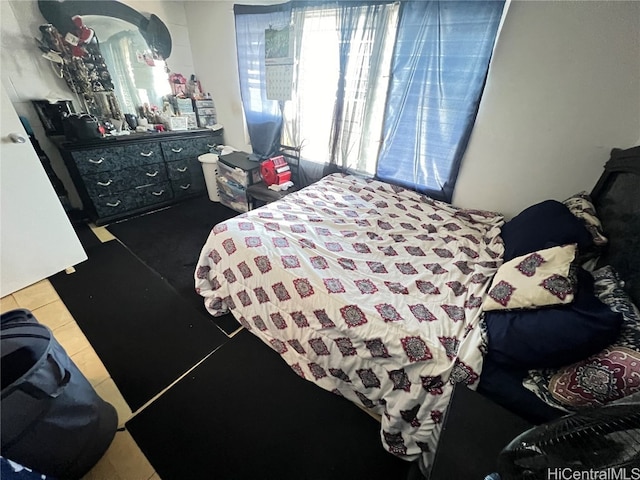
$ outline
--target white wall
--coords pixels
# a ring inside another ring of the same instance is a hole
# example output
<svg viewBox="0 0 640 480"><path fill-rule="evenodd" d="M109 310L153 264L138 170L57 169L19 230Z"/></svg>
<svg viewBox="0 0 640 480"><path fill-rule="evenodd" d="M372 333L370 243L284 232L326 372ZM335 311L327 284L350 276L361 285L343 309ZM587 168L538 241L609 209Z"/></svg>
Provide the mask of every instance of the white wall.
<svg viewBox="0 0 640 480"><path fill-rule="evenodd" d="M576 1L513 1L497 46L476 124L460 174L453 201L456 205L501 211L510 216L537 201L549 198L563 199L579 190L590 190L597 179L612 147L629 147L639 143L640 125L640 2ZM247 150L239 90L232 0L186 2L185 6L196 69L205 89L211 92L216 104L220 123L224 123L226 143ZM276 1L250 2L244 3L281 3Z"/></svg>
<svg viewBox="0 0 640 480"><path fill-rule="evenodd" d="M39 25L46 23L38 9L36 1L12 1L0 0L1 43L0 56L0 75L9 97L18 114L27 118L32 126L36 137L51 160L52 166L66 187L73 205L77 207L81 204L68 173L56 148L47 138L30 100L48 98L71 99L72 95L63 80L56 76L51 68L51 62L42 58L34 39L40 38Z"/></svg>
<svg viewBox="0 0 640 480"><path fill-rule="evenodd" d="M461 206L501 211L512 216L535 202L550 198L561 200L581 190L591 190L600 175L612 147L628 148L639 143L640 123L640 2L537 2L516 1L511 4L493 60L476 123L462 166L454 196L454 203Z"/></svg>
<svg viewBox="0 0 640 480"><path fill-rule="evenodd" d="M235 45L235 24L233 10L234 3L255 4L283 3L283 0L241 1L236 2L228 0L213 0L211 1L190 1L184 2L193 52L194 64L203 88L206 92L210 92L215 103L219 123L224 124L224 135L225 143L241 150L252 151L249 141L244 122L238 74L237 53Z"/></svg>
<svg viewBox="0 0 640 480"><path fill-rule="evenodd" d="M56 76L49 61L42 58L34 39L40 37L39 26L47 22L42 16L37 5L37 0L0 0L1 49L0 54L0 77L7 90L11 101L18 114L28 118L36 137L51 160L52 166L68 190L71 202L76 207L80 207L81 203L59 153L57 149L48 139L30 100L49 98L61 98L73 100L75 96L68 88L65 82ZM182 1L152 0L130 0L122 2L143 13L154 13L167 25L172 37L172 53L167 63L172 71L181 73L187 77L194 72L193 60L184 7Z"/></svg>

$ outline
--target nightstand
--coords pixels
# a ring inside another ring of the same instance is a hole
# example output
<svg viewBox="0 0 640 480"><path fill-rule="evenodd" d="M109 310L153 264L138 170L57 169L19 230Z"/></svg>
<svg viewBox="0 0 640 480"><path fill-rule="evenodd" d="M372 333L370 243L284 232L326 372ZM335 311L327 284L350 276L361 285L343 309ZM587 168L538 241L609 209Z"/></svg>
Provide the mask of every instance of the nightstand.
<svg viewBox="0 0 640 480"><path fill-rule="evenodd" d="M294 185L286 190L282 191L272 190L261 180L247 188L247 195L250 209L254 208L257 202L264 204L279 200L291 193L296 191L300 188L299 184L300 180L300 147L293 147L281 145L278 155L284 156L290 168L291 174L291 179Z"/></svg>
<svg viewBox="0 0 640 480"><path fill-rule="evenodd" d="M497 471L497 458L502 449L519 434L532 427L533 425L462 384L457 384L455 388L448 408L443 421L443 425L429 480L445 480L456 479L483 480L486 475Z"/></svg>
<svg viewBox="0 0 640 480"><path fill-rule="evenodd" d="M277 191L270 189L262 180L259 182L254 184L247 188L247 196L250 210L256 207L255 202L258 201L264 204L279 200L283 198L288 194L298 190L297 186L293 186L286 190L282 191Z"/></svg>

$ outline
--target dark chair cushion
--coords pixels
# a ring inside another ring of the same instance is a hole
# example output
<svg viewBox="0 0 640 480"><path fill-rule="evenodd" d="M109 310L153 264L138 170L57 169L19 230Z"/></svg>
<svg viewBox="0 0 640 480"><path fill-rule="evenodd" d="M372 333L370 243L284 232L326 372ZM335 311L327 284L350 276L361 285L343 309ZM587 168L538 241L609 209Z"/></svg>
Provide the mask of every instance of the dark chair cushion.
<svg viewBox="0 0 640 480"><path fill-rule="evenodd" d="M500 231L505 247L504 260L508 261L516 257L554 246L577 243L579 251L584 251L593 246L593 238L583 222L571 213L567 206L555 200L548 200L527 208L511 220L505 223Z"/></svg>
<svg viewBox="0 0 640 480"><path fill-rule="evenodd" d="M484 317L488 331L489 342L487 355L492 361L514 368L544 368L564 366L583 359L601 350L617 338L622 321L622 315L613 311L596 297L593 290L593 277L587 272L578 268L578 289L573 303L565 305L528 310L502 310L486 312Z"/></svg>

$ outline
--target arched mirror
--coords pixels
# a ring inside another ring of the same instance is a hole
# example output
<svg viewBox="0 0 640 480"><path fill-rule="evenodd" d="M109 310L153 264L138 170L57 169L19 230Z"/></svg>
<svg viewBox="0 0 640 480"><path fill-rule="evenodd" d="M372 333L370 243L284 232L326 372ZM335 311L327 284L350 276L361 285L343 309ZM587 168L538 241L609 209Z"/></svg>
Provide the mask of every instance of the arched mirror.
<svg viewBox="0 0 640 480"><path fill-rule="evenodd" d="M116 95L123 113L138 114L138 108L145 104L162 108L164 96L171 94L171 90L165 60L155 53L149 46L139 31L133 24L117 18L93 15L82 15L84 24L95 32L95 36L99 44L102 55L109 71Z"/></svg>
<svg viewBox="0 0 640 480"><path fill-rule="evenodd" d="M83 26L94 32L91 42L92 49L99 48L100 55L85 55L82 60L92 74L96 57L107 66L108 73L101 72L108 80L93 89L91 103L99 109L104 97L104 85L113 90L118 102L119 109L110 107L103 109L108 111L105 117L114 116L114 110L119 110L118 114L138 114L139 108L145 105L163 107L163 97L171 93L167 69L165 62L171 53L171 37L165 24L155 15L145 15L124 4L114 0L39 0L38 4L42 14L58 31L63 37L70 33L74 35L78 33L78 21L74 22L74 16L80 16ZM86 87L81 93L87 98Z"/></svg>

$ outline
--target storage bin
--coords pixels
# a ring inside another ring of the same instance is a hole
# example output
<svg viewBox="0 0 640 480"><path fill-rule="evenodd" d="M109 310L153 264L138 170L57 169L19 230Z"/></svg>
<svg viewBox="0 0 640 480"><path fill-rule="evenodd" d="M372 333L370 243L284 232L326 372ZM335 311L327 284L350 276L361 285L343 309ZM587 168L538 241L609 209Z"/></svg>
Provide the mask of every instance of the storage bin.
<svg viewBox="0 0 640 480"><path fill-rule="evenodd" d="M246 190L243 186L228 178L219 174L217 181L220 197L220 202L224 205L239 212L247 212L249 208L246 192Z"/></svg>
<svg viewBox="0 0 640 480"><path fill-rule="evenodd" d="M236 183L240 186L244 188L251 184L251 180L248 172L239 168L234 168L227 165L222 161L218 161L218 176L228 179Z"/></svg>
<svg viewBox="0 0 640 480"><path fill-rule="evenodd" d="M206 153L198 157L199 162L201 163L209 198L212 201L219 202L220 198L217 179L218 175L218 155L211 153Z"/></svg>
<svg viewBox="0 0 640 480"><path fill-rule="evenodd" d="M117 413L113 406L101 399L56 340L48 327L38 323L29 310L19 309L2 314L0 319L1 383L0 408L1 426L1 452L2 456L46 475L67 479L79 479L93 467L106 451L114 436L117 428Z"/></svg>

